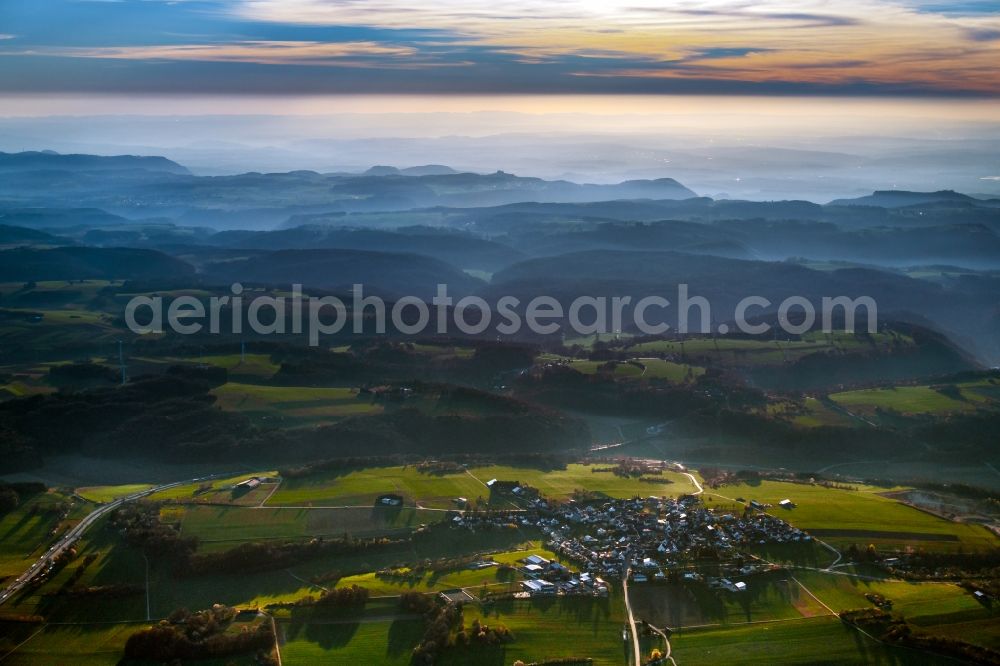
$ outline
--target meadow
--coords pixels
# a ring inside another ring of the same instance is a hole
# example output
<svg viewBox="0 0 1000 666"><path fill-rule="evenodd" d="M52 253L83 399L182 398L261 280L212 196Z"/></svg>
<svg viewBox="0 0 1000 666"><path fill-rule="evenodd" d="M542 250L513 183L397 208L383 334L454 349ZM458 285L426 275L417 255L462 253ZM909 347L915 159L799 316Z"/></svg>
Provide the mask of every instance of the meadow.
<svg viewBox="0 0 1000 666"><path fill-rule="evenodd" d="M949 619L983 619L991 616L990 611L977 602L967 591L953 583L935 582L914 582L894 580L877 580L817 571L798 571L793 574L796 579L825 604L838 613L844 610L873 607L864 595L871 593L880 594L893 602L892 611L901 615L914 624L926 626L949 623Z"/></svg>
<svg viewBox="0 0 1000 666"><path fill-rule="evenodd" d="M985 550L1000 547L1000 539L980 525L951 522L908 506L879 494L890 489L852 484L853 490L826 487L814 484L762 481L755 485L726 485L716 490L706 489L704 498L713 500L711 506L741 509L741 505L733 500L739 498L772 504L771 513L839 548L846 547L853 543L863 547L871 543L878 547L895 548L915 547L934 551ZM778 508L778 502L787 498L796 504L795 509Z"/></svg>
<svg viewBox="0 0 1000 666"><path fill-rule="evenodd" d="M266 498L273 488L273 484L262 484L259 488L243 494L233 492L234 485L254 476L261 477L276 477L277 471L248 471L240 474L190 483L159 491L150 495L149 499L155 501L200 502L218 504L231 504L254 505Z"/></svg>
<svg viewBox="0 0 1000 666"><path fill-rule="evenodd" d="M317 663L362 664L378 663L387 666L405 666L411 663L412 650L420 641L424 632L424 620L418 616L377 615L369 611L359 618L322 620L316 619L304 623L283 621L278 623L281 658L283 666L310 666Z"/></svg>
<svg viewBox="0 0 1000 666"><path fill-rule="evenodd" d="M870 338L860 337L847 333L830 333L812 332L804 335L798 340L764 340L756 339L692 337L682 340L659 340L637 343L626 348L629 353L644 354L650 353L671 354L684 359L689 356L693 358L706 357L723 364L738 365L771 365L795 361L806 355L824 351L847 352L868 349L891 349L898 345L912 344L912 339L897 334L879 333Z"/></svg>
<svg viewBox="0 0 1000 666"><path fill-rule="evenodd" d="M138 624L26 625L0 626L0 636L11 630L13 645L0 638L0 660L6 666L63 666L67 664L79 664L83 666L113 666L120 661L127 638L144 625Z"/></svg>
<svg viewBox="0 0 1000 666"><path fill-rule="evenodd" d="M330 423L346 417L382 412L383 407L373 402L369 396L361 396L357 388L324 388L293 386L272 386L234 382L229 382L211 391L222 409L241 412L256 421L272 426L297 427Z"/></svg>
<svg viewBox="0 0 1000 666"><path fill-rule="evenodd" d="M654 495L678 495L693 492L694 487L686 476L673 472L663 472L663 483L647 483L634 478L623 478L606 471L595 472L598 466L571 464L564 469L547 471L537 469L505 466L488 466L471 468L465 472L442 474L425 473L414 467L387 467L345 471L340 473L323 473L300 478L286 479L267 502L267 506L337 506L342 505L371 506L379 495L386 493L402 494L405 505L432 508L455 508L454 498L463 497L473 501L480 496L488 500L491 494L485 482L495 479L515 481L537 488L543 495L556 499L568 499L579 488L617 498ZM505 504L505 499L493 498Z"/></svg>
<svg viewBox="0 0 1000 666"><path fill-rule="evenodd" d="M629 362L620 362L614 363L612 373L615 377L627 379L662 379L677 383L689 381L700 375L704 374L706 368L666 360L653 357L638 357ZM600 361L566 359L567 366L583 374L597 374L608 362Z"/></svg>
<svg viewBox="0 0 1000 666"><path fill-rule="evenodd" d="M990 393L998 387L987 380L954 384L953 393L945 393L929 385L903 386L849 391L831 394L829 398L848 410L876 417L878 410L890 410L903 414L928 414L939 415L968 412L996 405L997 396Z"/></svg>
<svg viewBox="0 0 1000 666"><path fill-rule="evenodd" d="M303 539L317 536L338 537L346 533L360 537L406 532L423 525L442 521L447 515L440 511L427 511L409 507L397 508L370 507L305 509L264 507L258 508L197 505L186 505L178 507L166 507L161 513L161 519L180 523L182 535L198 537L201 551L207 551L230 548L241 542L277 539ZM170 511L167 517L162 517L165 511Z"/></svg>
<svg viewBox="0 0 1000 666"><path fill-rule="evenodd" d="M685 630L671 636L672 653L678 663L687 666L713 666L730 663L760 663L779 665L822 664L880 664L884 666L925 665L940 663L937 659L914 651L892 648L870 640L832 616L793 620Z"/></svg>
<svg viewBox="0 0 1000 666"><path fill-rule="evenodd" d="M684 583L657 585L630 585L630 594L635 614L657 626L675 629L707 625L726 625L777 620L789 620L830 614L831 613L793 582L787 572L778 572L771 574L762 574L740 579L747 583L747 592L737 593L711 588L703 583Z"/></svg>
<svg viewBox="0 0 1000 666"><path fill-rule="evenodd" d="M503 624L513 633L513 641L500 647L452 648L444 652L437 663L447 666L506 666L519 659L529 663L548 659L574 657L589 657L598 665L618 665L625 662L629 647L622 639L622 629L625 619L623 598L620 593L606 598L570 597L528 600L507 600L481 606L471 605L466 607L463 618L467 627L476 618L486 625Z"/></svg>
<svg viewBox="0 0 1000 666"><path fill-rule="evenodd" d="M89 501L97 503L106 503L114 500L118 498L147 490L154 487L150 484L137 483L131 484L81 487L76 489L76 494Z"/></svg>
<svg viewBox="0 0 1000 666"><path fill-rule="evenodd" d="M0 516L0 577L23 573L46 548L52 539L51 533L60 523L59 513L46 510L64 502L68 498L56 492L47 492L32 497L13 510Z"/></svg>
<svg viewBox="0 0 1000 666"><path fill-rule="evenodd" d="M313 558L286 569L246 572L220 573L209 575L177 578L169 567L153 562L150 571L152 613L155 618L165 616L178 607L206 608L215 603L244 607L262 607L272 603L296 601L308 595L318 596L323 590L336 585L347 576L368 574L388 567L401 567L436 559L487 553L502 553L537 547L538 530L509 529L477 534L474 539L465 531L442 531L427 539L420 539L386 548L380 548L349 555L330 555ZM394 584L391 593L396 595L408 588ZM441 584L435 584L427 589L447 589ZM310 581L321 576L324 582L317 584Z"/></svg>
<svg viewBox="0 0 1000 666"><path fill-rule="evenodd" d="M807 428L825 426L857 426L859 422L845 413L835 410L816 397L806 396L801 403L786 401L768 403L767 411L770 415L787 420L797 426Z"/></svg>
<svg viewBox="0 0 1000 666"><path fill-rule="evenodd" d="M147 363L157 365L186 364L196 363L210 365L226 369L230 380L235 381L246 381L251 383L270 379L280 369L279 365L272 361L270 355L264 354L247 353L242 355L238 353L230 354L216 354L192 356L136 357L130 359L130 363L137 364Z"/></svg>
<svg viewBox="0 0 1000 666"><path fill-rule="evenodd" d="M513 571L502 571L496 566L473 569L465 567L443 571L428 571L422 574L415 574L404 581L379 576L372 572L344 577L336 582L336 587L348 587L355 584L369 589L374 596L395 596L407 591L431 592L462 588L466 589L471 595L478 596L484 585L491 592L513 592L520 591L519 582L524 578L520 573ZM562 561L570 570L575 570L571 562L565 561L550 550L541 547L539 541L525 542L517 549L492 553L487 556L500 564L505 564L517 567L519 562L529 555L536 554L551 560Z"/></svg>

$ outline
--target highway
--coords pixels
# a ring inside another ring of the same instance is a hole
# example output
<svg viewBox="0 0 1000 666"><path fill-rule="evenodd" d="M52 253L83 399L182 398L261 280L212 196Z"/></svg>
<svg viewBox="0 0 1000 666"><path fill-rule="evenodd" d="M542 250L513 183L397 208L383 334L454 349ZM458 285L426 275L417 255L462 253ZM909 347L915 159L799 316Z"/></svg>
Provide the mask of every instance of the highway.
<svg viewBox="0 0 1000 666"><path fill-rule="evenodd" d="M24 588L33 579L43 571L78 540L86 531L102 517L128 502L143 498L157 492L186 484L210 480L221 475L213 475L182 481L174 482L158 486L117 499L109 503L101 505L83 519L79 523L69 530L20 576L11 583L0 592L0 604L4 603Z"/></svg>

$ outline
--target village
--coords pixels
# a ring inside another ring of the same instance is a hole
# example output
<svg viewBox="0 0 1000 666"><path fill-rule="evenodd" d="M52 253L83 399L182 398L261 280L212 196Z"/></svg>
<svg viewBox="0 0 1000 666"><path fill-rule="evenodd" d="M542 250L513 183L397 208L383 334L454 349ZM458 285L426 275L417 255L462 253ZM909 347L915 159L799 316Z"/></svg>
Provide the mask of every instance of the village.
<svg viewBox="0 0 1000 666"><path fill-rule="evenodd" d="M697 497L612 499L601 502L578 502L552 503L528 489L512 482L504 484L514 496L529 497L525 510L464 513L451 519L454 527L475 530L510 526L535 527L543 533L548 548L577 567L577 574L562 564L534 554L521 561L523 593L530 596L561 594L607 595L607 581L629 576L634 584L673 581L699 582L732 592L745 592L748 583L736 579L774 569L773 565L745 552L752 545L811 542L813 537L766 512L767 506L751 501L741 515L707 509ZM710 563L711 576L699 571L699 563ZM784 507L794 506L790 501Z"/></svg>

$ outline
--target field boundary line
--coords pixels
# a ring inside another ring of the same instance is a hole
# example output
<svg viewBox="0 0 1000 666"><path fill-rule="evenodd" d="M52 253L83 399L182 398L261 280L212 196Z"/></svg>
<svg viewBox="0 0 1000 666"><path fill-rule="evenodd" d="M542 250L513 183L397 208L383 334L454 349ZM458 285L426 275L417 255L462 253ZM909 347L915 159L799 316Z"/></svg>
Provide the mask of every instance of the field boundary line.
<svg viewBox="0 0 1000 666"><path fill-rule="evenodd" d="M805 616L786 618L777 618L739 622L725 623L713 623L684 626L671 630L681 634L684 630L700 629L725 628L734 628L752 625L788 622L795 622L810 621L824 618L837 617L837 615L821 614L823 615Z"/></svg>
<svg viewBox="0 0 1000 666"><path fill-rule="evenodd" d="M24 645L30 641L34 638L40 633L44 630L48 623L45 623L23 641L17 645L8 652L0 657L0 661L4 661L8 657L16 652Z"/></svg>
<svg viewBox="0 0 1000 666"><path fill-rule="evenodd" d="M324 586L305 579L292 572L290 569L285 569L286 573L287 573L294 579L307 585L321 589L324 592L328 592L331 590Z"/></svg>
<svg viewBox="0 0 1000 666"><path fill-rule="evenodd" d="M821 600L814 594L803 584L794 576L790 578L797 583L806 593L818 603L822 606L833 615L839 617L839 614L837 613L830 607L827 604Z"/></svg>
<svg viewBox="0 0 1000 666"><path fill-rule="evenodd" d="M269 614L272 626L272 631L274 636L275 644L275 652L277 659L277 666L282 666L282 660L280 650L279 639L276 622L274 616Z"/></svg>
<svg viewBox="0 0 1000 666"><path fill-rule="evenodd" d="M268 494L265 498L263 498L259 504L253 508L264 508L266 503L275 493L279 488L282 482L283 481L279 480Z"/></svg>

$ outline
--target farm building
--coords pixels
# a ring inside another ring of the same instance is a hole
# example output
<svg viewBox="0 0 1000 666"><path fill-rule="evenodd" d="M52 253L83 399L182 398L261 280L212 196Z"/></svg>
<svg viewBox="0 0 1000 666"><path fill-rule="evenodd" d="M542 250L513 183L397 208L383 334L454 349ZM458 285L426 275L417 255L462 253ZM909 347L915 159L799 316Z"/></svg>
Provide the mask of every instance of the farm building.
<svg viewBox="0 0 1000 666"><path fill-rule="evenodd" d="M523 589L532 595L550 595L555 593L555 585L551 582L539 579L540 580L533 580L523 581L522 584Z"/></svg>

